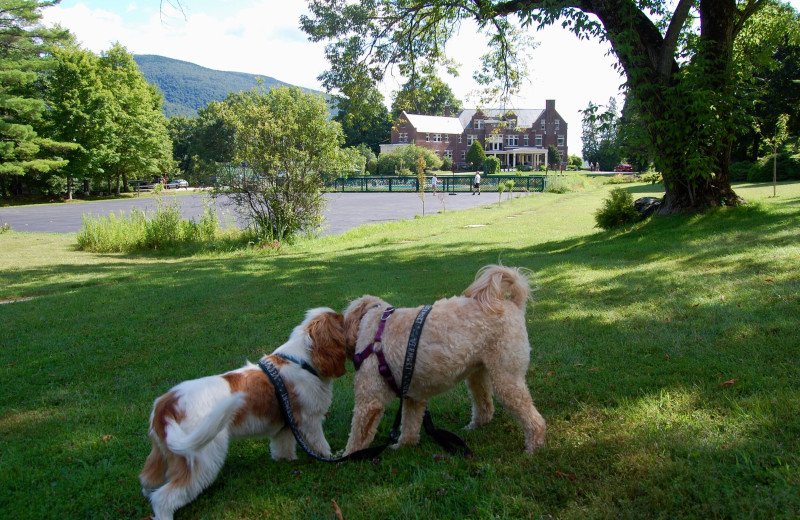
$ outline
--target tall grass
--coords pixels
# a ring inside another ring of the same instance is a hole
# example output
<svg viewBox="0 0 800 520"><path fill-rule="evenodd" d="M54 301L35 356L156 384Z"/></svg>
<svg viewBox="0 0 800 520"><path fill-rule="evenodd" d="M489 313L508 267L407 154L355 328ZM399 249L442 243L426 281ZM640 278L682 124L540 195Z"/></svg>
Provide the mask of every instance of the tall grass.
<svg viewBox="0 0 800 520"><path fill-rule="evenodd" d="M84 215L81 229L77 236L78 245L81 250L95 252L130 252L161 249L181 244L206 244L225 234L222 229L215 209L208 199L204 197L204 212L198 221L182 219L179 204L175 199L168 201L163 198L157 198L157 207L155 211L146 213L135 208L127 216L122 212L118 215L98 216Z"/></svg>

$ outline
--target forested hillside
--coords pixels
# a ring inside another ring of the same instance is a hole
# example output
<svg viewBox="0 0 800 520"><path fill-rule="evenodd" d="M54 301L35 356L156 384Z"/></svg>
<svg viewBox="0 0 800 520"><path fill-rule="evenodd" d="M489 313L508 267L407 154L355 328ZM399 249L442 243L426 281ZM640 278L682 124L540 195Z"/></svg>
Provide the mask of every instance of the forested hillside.
<svg viewBox="0 0 800 520"><path fill-rule="evenodd" d="M164 97L164 111L167 117L179 115L195 118L197 109L205 107L212 100L222 101L230 92L254 89L257 84L256 78L261 77L266 87L275 87L289 84L270 77L237 72L220 71L206 68L192 63L155 55L135 55L135 60L147 81L156 85Z"/></svg>

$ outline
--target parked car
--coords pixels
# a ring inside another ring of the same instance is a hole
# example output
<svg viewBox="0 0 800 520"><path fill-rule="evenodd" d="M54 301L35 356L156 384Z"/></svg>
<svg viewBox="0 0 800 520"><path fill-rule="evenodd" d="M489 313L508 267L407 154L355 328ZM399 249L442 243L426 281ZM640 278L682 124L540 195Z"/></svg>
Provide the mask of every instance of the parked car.
<svg viewBox="0 0 800 520"><path fill-rule="evenodd" d="M188 188L188 183L186 180L182 179L176 179L167 183L166 187L167 189Z"/></svg>
<svg viewBox="0 0 800 520"><path fill-rule="evenodd" d="M626 163L622 163L618 165L614 168L615 173L616 172L632 172L633 168L631 164Z"/></svg>
<svg viewBox="0 0 800 520"><path fill-rule="evenodd" d="M129 180L128 183L129 188L134 191L138 191L143 189L152 188L152 186L148 186L148 182L143 180Z"/></svg>

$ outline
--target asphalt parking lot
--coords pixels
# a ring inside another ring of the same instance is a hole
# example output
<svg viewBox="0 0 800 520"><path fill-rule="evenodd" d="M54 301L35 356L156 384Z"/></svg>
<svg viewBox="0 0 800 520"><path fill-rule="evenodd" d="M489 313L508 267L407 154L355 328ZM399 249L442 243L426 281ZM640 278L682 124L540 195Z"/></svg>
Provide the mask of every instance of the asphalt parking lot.
<svg viewBox="0 0 800 520"><path fill-rule="evenodd" d="M144 211L155 211L157 204L155 197L143 197L130 199L23 206L0 208L0 225L8 224L12 230L20 232L65 233L79 232L84 215L103 216L113 213L118 215L122 212L127 215L134 208ZM339 234L360 225L413 218L423 212L422 201L418 193L367 193L326 193L327 207L323 213L325 218L323 235ZM472 208L497 201L496 193L485 193L479 196L466 193L436 197L431 193L425 193L425 214L432 214L442 210L448 211ZM183 218L196 219L203 215L204 207L202 194L193 193L176 196ZM217 213L224 224L241 225L242 220L238 218L226 199L220 198L215 202Z"/></svg>

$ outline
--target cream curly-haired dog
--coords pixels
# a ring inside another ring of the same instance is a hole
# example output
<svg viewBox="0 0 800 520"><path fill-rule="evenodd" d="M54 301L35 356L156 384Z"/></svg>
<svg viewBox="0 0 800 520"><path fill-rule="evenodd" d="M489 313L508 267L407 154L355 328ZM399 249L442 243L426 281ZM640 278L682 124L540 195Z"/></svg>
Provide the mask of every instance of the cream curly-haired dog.
<svg viewBox="0 0 800 520"><path fill-rule="evenodd" d="M498 399L521 424L525 437L525 451L529 453L545 443L545 421L534 406L525 378L530 358L530 346L526 327L525 310L530 291L528 276L519 269L497 265L488 265L479 270L474 281L461 295L435 302L421 332L413 376L403 410L401 432L397 445L418 443L424 411L429 398L446 391L465 378L472 400L472 419L467 428L472 429L490 422L494 412L492 392L493 387ZM396 397L396 393L379 373L379 361L376 355L366 355L354 377L354 413L345 455L367 447L373 439L386 406ZM381 319L389 304L375 296L365 295L351 302L343 314L348 356L363 357L362 353L376 339ZM421 307L397 309L385 320L380 345L394 380L400 382L411 328Z"/></svg>

